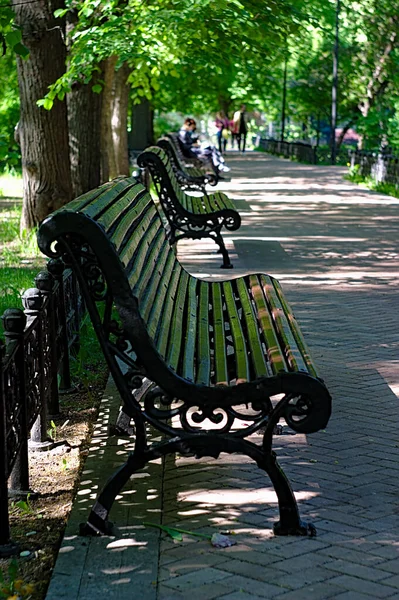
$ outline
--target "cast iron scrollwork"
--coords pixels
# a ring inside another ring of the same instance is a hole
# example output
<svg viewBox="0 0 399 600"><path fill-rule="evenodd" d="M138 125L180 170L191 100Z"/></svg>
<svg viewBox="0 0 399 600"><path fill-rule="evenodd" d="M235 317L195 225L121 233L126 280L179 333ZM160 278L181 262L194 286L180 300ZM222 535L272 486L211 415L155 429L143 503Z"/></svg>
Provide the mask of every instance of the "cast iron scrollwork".
<svg viewBox="0 0 399 600"><path fill-rule="evenodd" d="M200 405L177 399L167 395L159 386L152 386L143 398L144 402L144 409L147 417L155 426L171 435L181 434L181 432L196 433L204 431L205 421L209 422L211 431L216 434L230 433L236 437L244 438L258 429L267 422L272 408L270 400L253 402L249 405L240 404L227 406L215 406L204 403Z"/></svg>

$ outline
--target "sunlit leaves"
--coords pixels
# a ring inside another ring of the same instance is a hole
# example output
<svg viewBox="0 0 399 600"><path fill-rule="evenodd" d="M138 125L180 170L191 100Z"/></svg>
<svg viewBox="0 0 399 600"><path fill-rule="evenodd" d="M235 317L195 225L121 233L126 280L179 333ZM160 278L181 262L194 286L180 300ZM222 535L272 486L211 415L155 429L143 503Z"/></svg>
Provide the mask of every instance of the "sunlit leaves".
<svg viewBox="0 0 399 600"><path fill-rule="evenodd" d="M25 59L29 56L29 50L21 43L22 35L20 29L14 24L14 13L12 9L6 6L3 6L0 11L0 41L1 53L3 56L9 50Z"/></svg>

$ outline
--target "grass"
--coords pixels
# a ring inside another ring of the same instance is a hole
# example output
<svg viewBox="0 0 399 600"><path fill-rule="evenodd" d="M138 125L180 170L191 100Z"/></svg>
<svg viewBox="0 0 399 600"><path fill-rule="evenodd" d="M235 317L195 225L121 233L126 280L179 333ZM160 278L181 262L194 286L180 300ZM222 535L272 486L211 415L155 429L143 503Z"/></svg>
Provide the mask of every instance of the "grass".
<svg viewBox="0 0 399 600"><path fill-rule="evenodd" d="M348 180L358 184L374 191L394 197L399 198L399 186L394 184L382 182L378 182L374 180L371 176L364 176L359 173L359 165L355 165L349 172L345 177Z"/></svg>
<svg viewBox="0 0 399 600"><path fill-rule="evenodd" d="M19 175L10 171L9 172L0 174L0 198L3 197L13 199L21 199L23 194L22 176Z"/></svg>

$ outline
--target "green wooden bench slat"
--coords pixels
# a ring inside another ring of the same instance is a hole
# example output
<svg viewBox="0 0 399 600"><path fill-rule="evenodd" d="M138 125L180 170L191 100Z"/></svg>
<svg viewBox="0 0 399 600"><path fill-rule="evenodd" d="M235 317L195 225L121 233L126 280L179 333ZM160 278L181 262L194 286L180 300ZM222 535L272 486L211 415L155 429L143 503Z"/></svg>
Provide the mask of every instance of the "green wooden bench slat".
<svg viewBox="0 0 399 600"><path fill-rule="evenodd" d="M151 337L153 340L157 340L159 333L162 328L167 328L170 321L170 315L166 316L164 311L167 299L173 304L173 299L175 295L177 285L180 275L181 266L177 263L171 274L170 279L164 293L161 290L156 296L147 321L147 327Z"/></svg>
<svg viewBox="0 0 399 600"><path fill-rule="evenodd" d="M196 346L198 312L197 291L197 281L194 277L190 277L188 287L187 310L187 322L182 371L183 376L190 381L195 381L195 376L196 370L195 366Z"/></svg>
<svg viewBox="0 0 399 600"><path fill-rule="evenodd" d="M211 283L212 298L214 346L215 352L214 356L215 366L215 380L216 384L224 384L228 385L229 379L227 365L227 352L225 334L225 323L223 309L223 302L220 283Z"/></svg>
<svg viewBox="0 0 399 600"><path fill-rule="evenodd" d="M134 290L142 274L147 261L147 255L149 251L149 248L154 248L153 253L164 251L168 248L168 242L164 233L159 228L159 224L153 222L147 231L147 235L142 237L137 245L137 238L133 238L131 245L127 246L126 255L126 260L129 259L128 265L129 265L128 278L130 286ZM130 252L134 254L131 262L129 257Z"/></svg>
<svg viewBox="0 0 399 600"><path fill-rule="evenodd" d="M134 208L129 211L123 216L123 211L120 209L120 215L122 215L112 234L111 239L117 249L124 257L124 250L126 245L130 246L130 244L124 244L126 235L133 221L137 219L142 219L143 221L138 227L133 229L132 236L135 237L140 238L141 234L140 230L142 231L155 216L156 215L156 211L155 207L150 209L146 206L145 195L143 198L138 201ZM133 200L133 197L129 195L129 200Z"/></svg>
<svg viewBox="0 0 399 600"><path fill-rule="evenodd" d="M88 192L76 199L68 203L68 210L75 211L80 211L84 209L86 215L96 220L99 214L112 203L114 199L118 197L125 189L137 184L131 180L128 181L125 179L115 182L110 182L104 186Z"/></svg>
<svg viewBox="0 0 399 600"><path fill-rule="evenodd" d="M152 275L145 284L145 288L141 287L138 296L140 313L143 319L147 322L149 315L157 294L162 294L165 298L165 292L169 285L169 281L176 264L176 258L172 250L170 252L170 247L165 246L158 258L155 264L148 263L143 271L148 272Z"/></svg>
<svg viewBox="0 0 399 600"><path fill-rule="evenodd" d="M267 347L268 358L274 374L276 374L280 371L287 371L288 369L284 354L280 346L280 343L275 331L275 326L268 308L262 287L263 279L261 283L256 275L251 275L249 278L251 292L256 305L257 316L258 320L261 324Z"/></svg>
<svg viewBox="0 0 399 600"><path fill-rule="evenodd" d="M170 253L170 247L164 242L163 237L160 235L155 238L155 243L151 245L149 252L146 256L145 263L133 288L133 292L139 300L143 297L143 293L147 290L147 286L156 268L158 258L163 269ZM161 247L161 253L159 250ZM133 275L133 270L131 275Z"/></svg>
<svg viewBox="0 0 399 600"><path fill-rule="evenodd" d="M175 300L168 347L167 358L167 364L176 372L179 364L182 345L185 338L184 315L187 292L187 288L189 276L186 271L182 270L181 273L177 293Z"/></svg>
<svg viewBox="0 0 399 600"><path fill-rule="evenodd" d="M188 195L187 194L181 195L179 194L180 197L179 198L181 205L189 212L193 212L192 198Z"/></svg>
<svg viewBox="0 0 399 600"><path fill-rule="evenodd" d="M273 316L277 333L280 339L285 352L286 357L290 370L307 370L307 366L300 352L297 347L296 342L291 330L289 323L270 277L262 275L261 278L263 290Z"/></svg>
<svg viewBox="0 0 399 600"><path fill-rule="evenodd" d="M316 377L318 376L316 368L312 360L309 349L304 339L298 324L295 318L291 308L284 296L279 281L274 278L270 278L282 307L288 316L290 326L297 345L300 349L304 360L306 364L306 368L310 374Z"/></svg>
<svg viewBox="0 0 399 600"><path fill-rule="evenodd" d="M236 371L237 383L250 380L250 376L248 360L248 353L235 300L234 293L231 282L223 282L223 289L233 341L236 365Z"/></svg>
<svg viewBox="0 0 399 600"><path fill-rule="evenodd" d="M203 202L202 197L192 197L191 201L192 203L192 212L195 214L207 214L207 212Z"/></svg>
<svg viewBox="0 0 399 600"><path fill-rule="evenodd" d="M182 268L178 269L177 268L172 271L167 295L161 295L163 302L163 308L157 334L155 341L158 352L165 358L167 354L167 350L172 319L175 303L176 290L177 290Z"/></svg>
<svg viewBox="0 0 399 600"><path fill-rule="evenodd" d="M253 310L248 292L247 286L244 279L236 279L237 288L243 311L243 319L246 327L248 340L251 352L251 359L256 378L265 375L271 375L272 371L270 366L267 362L262 348L256 318Z"/></svg>
<svg viewBox="0 0 399 600"><path fill-rule="evenodd" d="M199 311L198 334L198 349L197 370L196 383L200 384L209 385L211 373L211 357L210 350L209 327L209 284L206 282L199 282L200 289L199 294Z"/></svg>
<svg viewBox="0 0 399 600"><path fill-rule="evenodd" d="M137 195L145 196L143 194L141 185L137 182L136 186L133 186L116 201L112 204L109 203L105 212L101 214L98 220L102 225L107 232L110 228L120 217L134 202ZM134 211L128 211L125 217L125 222L127 217L130 224L134 218Z"/></svg>

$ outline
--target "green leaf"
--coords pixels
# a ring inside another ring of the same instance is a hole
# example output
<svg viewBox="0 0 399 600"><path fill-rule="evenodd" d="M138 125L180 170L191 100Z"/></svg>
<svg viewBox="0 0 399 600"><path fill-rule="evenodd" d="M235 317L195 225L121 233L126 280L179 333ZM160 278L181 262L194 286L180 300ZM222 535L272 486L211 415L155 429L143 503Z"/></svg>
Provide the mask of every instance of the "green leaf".
<svg viewBox="0 0 399 600"><path fill-rule="evenodd" d="M61 18L65 16L67 14L68 10L69 9L58 9L54 11L54 16L57 18Z"/></svg>
<svg viewBox="0 0 399 600"><path fill-rule="evenodd" d="M29 55L29 51L23 44L19 43L17 43L13 48L14 52L18 55L22 57L23 59L27 59Z"/></svg>
<svg viewBox="0 0 399 600"><path fill-rule="evenodd" d="M20 42L21 42L22 37L22 33L19 29L15 29L11 31L7 33L6 33L5 37L7 45L13 48L14 46Z"/></svg>
<svg viewBox="0 0 399 600"><path fill-rule="evenodd" d="M53 105L53 100L47 97L43 99L41 99L36 102L37 106L42 107L46 110L51 110L51 109Z"/></svg>
<svg viewBox="0 0 399 600"><path fill-rule="evenodd" d="M93 92L98 94L102 92L102 88L103 89L101 85L97 84L93 86L92 89Z"/></svg>

